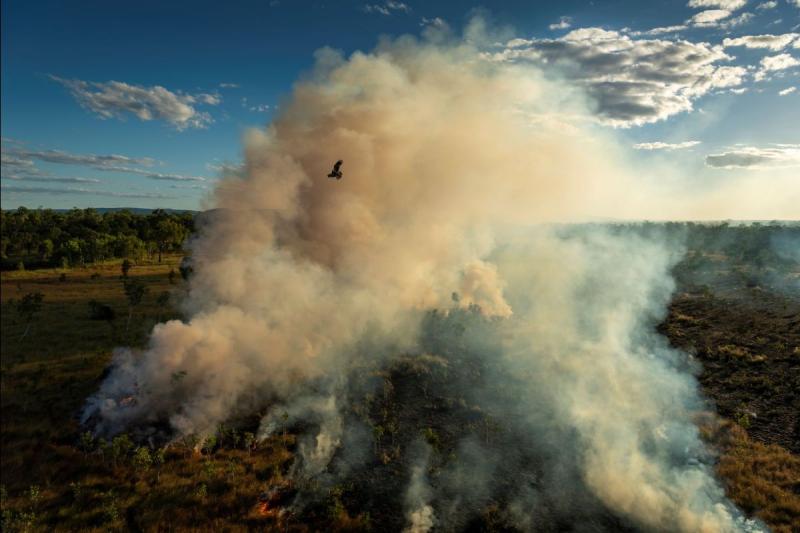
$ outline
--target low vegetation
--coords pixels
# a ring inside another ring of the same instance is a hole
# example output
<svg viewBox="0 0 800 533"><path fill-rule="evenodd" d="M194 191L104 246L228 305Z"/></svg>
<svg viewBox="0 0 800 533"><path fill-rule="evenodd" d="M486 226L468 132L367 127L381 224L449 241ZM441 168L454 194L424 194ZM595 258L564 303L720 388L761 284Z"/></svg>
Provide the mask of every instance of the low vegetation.
<svg viewBox="0 0 800 533"><path fill-rule="evenodd" d="M191 436L165 446L120 435L109 440L97 439L78 423L83 401L97 389L117 345L143 346L154 323L181 317L172 304L179 299L190 273L179 255L164 248L160 263L157 253L88 262L85 255L75 266L7 271L2 273L2 353L0 369L2 414L0 504L3 531L203 530L207 531L292 530L378 530L395 513L398 528L403 524L396 490L405 485L404 451L412 440L424 440L431 449L430 476L452 459L460 432L471 431L486 445L506 437L502 426L487 408L442 393L441 383L481 371L429 338L429 355L398 358L390 368L364 368L363 379L375 383L372 394L353 399L348 416L358 417L372 430L371 473L325 489L321 500L308 507L303 516L292 516L280 507L298 490L288 478L298 444L291 426L260 443L254 438L261 412L221 427L205 441ZM717 470L731 499L750 515L758 517L779 533L800 530L800 456L797 414L799 397L795 383L800 365L800 333L797 301L770 291L758 279L775 280L766 266L746 266L717 250L687 256L705 271L714 271L715 285L686 276L684 262L677 268L680 287L661 329L673 344L694 353L704 366L698 380L725 419L703 428L708 443L718 451ZM474 527L503 529L496 507L488 507ZM432 313L426 326L446 331L454 328L442 316ZM467 311L458 327L481 327ZM3 251L21 249L14 244Z"/></svg>

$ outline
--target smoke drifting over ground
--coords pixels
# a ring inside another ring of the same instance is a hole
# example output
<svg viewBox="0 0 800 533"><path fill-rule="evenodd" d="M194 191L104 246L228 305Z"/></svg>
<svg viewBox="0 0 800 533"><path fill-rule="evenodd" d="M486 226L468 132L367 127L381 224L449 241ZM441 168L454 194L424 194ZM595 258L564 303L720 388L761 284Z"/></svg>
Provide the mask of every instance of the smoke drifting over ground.
<svg viewBox="0 0 800 533"><path fill-rule="evenodd" d="M674 288L669 273L681 250L676 244L600 231L566 231L539 224L604 216L642 217L653 204L626 167L613 140L600 132L554 120L553 115L582 112L581 101L531 68L490 64L468 45L432 45L402 37L346 59L329 50L320 51L315 72L297 85L279 117L265 130L247 134L242 171L223 180L214 195L215 212L191 246L195 272L184 307L189 320L157 325L143 354L120 349L111 373L84 412L105 433L168 422L174 436L212 433L220 422L272 405L259 430L262 438L299 421L307 423L293 474L299 478L334 477L357 467L370 446L343 413L365 359L376 365L409 355L460 350L486 363L482 386L463 391L464 396L491 407L509 438L486 445L466 438L436 484L426 478L427 457L412 465L406 495L398 494L410 531L459 528L467 518L455 512L461 502L487 502L496 489L506 492L508 521L521 529L548 528L573 516L579 530L602 530L604 522L592 516L615 516L629 527L663 531L733 531L747 528L713 477L691 416L702 408L687 360L652 331ZM423 319L431 309L445 309L440 316L481 313L483 328L457 337L431 333ZM342 181L325 179L334 160L344 159ZM520 465L513 478L501 474L503 462ZM523 466L533 456L537 474L525 475Z"/></svg>

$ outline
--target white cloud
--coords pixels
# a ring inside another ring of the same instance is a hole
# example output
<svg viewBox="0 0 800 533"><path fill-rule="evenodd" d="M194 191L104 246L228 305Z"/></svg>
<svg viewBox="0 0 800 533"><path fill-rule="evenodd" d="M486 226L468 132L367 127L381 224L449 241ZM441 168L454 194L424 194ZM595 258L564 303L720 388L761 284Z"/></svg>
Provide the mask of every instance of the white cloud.
<svg viewBox="0 0 800 533"><path fill-rule="evenodd" d="M559 22L555 23L549 25L549 29L552 30L566 29L571 27L572 23L572 18L567 16L563 16L559 18Z"/></svg>
<svg viewBox="0 0 800 533"><path fill-rule="evenodd" d="M411 9L408 5L403 2L397 1L389 0L381 4L364 4L364 10L368 13L378 13L387 16L391 15L394 12L399 12L410 13Z"/></svg>
<svg viewBox="0 0 800 533"><path fill-rule="evenodd" d="M778 94L781 96L785 96L795 92L797 88L795 87L790 87L779 91Z"/></svg>
<svg viewBox="0 0 800 533"><path fill-rule="evenodd" d="M688 141L677 143L667 143L659 141L654 142L648 142L635 144L633 147L638 150L645 150L649 151L658 150L664 150L669 151L687 149L702 143L699 141Z"/></svg>
<svg viewBox="0 0 800 533"><path fill-rule="evenodd" d="M196 104L217 105L222 101L219 95L207 94L192 95L179 92L173 92L161 86L146 87L117 81L102 82L91 82L74 79L64 79L53 75L49 77L67 87L79 104L103 118L121 118L130 113L143 121L163 120L180 131L190 128L204 128L213 121L210 115L197 109Z"/></svg>
<svg viewBox="0 0 800 533"><path fill-rule="evenodd" d="M717 8L730 11L735 11L745 6L748 0L690 0L687 5L688 7L695 8Z"/></svg>
<svg viewBox="0 0 800 533"><path fill-rule="evenodd" d="M655 122L692 109L693 101L715 89L737 87L747 75L747 69L739 66L722 66L718 63L733 59L719 46L682 40L654 39L639 39L601 28L578 28L557 39L515 39L507 43L503 50L490 56L493 60L511 62L530 62L558 70L571 80L583 86L596 105L596 113L607 123L621 128Z"/></svg>
<svg viewBox="0 0 800 533"><path fill-rule="evenodd" d="M266 112L270 110L270 105L266 104L250 104L247 98L243 97L241 100L242 107L250 111L255 112Z"/></svg>
<svg viewBox="0 0 800 533"><path fill-rule="evenodd" d="M778 6L777 5L777 1L773 0L763 2L757 5L756 8L758 10L769 10L773 9Z"/></svg>
<svg viewBox="0 0 800 533"><path fill-rule="evenodd" d="M423 17L420 22L420 26L431 26L439 28L447 27L447 24L442 18L438 17L431 18Z"/></svg>
<svg viewBox="0 0 800 533"><path fill-rule="evenodd" d="M768 73L778 71L785 70L800 65L800 61L799 61L788 53L784 53L772 56L769 56L762 58L760 63L761 67L754 77L755 81L761 81L767 78Z"/></svg>
<svg viewBox="0 0 800 533"><path fill-rule="evenodd" d="M699 12L689 19L689 23L695 26L704 27L712 27L718 25L720 21L730 16L732 12L728 10L720 9L713 9Z"/></svg>
<svg viewBox="0 0 800 533"><path fill-rule="evenodd" d="M17 148L9 150L3 148L2 155L2 166L4 170L11 169L18 175L25 173L31 176L45 177L50 175L36 167L34 161L40 161L57 164L81 166L107 172L125 173L143 176L149 179L176 181L206 181L204 177L156 172L150 168L157 162L151 158L137 158L119 155L74 154L57 150L33 150ZM50 179L45 181L55 181Z"/></svg>
<svg viewBox="0 0 800 533"><path fill-rule="evenodd" d="M82 195L105 196L125 198L166 199L173 199L177 197L158 193L145 193L123 192L68 187L64 188L35 187L17 186L10 186L2 185L2 191L6 193L46 194L49 195Z"/></svg>
<svg viewBox="0 0 800 533"><path fill-rule="evenodd" d="M57 176L35 169L35 170L19 172L3 172L2 179L8 179L17 181L40 182L75 183L101 183L101 180L92 178L76 177L71 177Z"/></svg>
<svg viewBox="0 0 800 533"><path fill-rule="evenodd" d="M715 168L730 169L754 169L795 167L800 166L800 144L778 144L766 148L750 146L735 146L721 153L707 155L705 161L707 166Z"/></svg>
<svg viewBox="0 0 800 533"><path fill-rule="evenodd" d="M723 41L723 47L743 46L747 48L767 48L774 51L780 50L784 48L800 37L799 33L787 33L778 35L769 34L759 35L748 35L735 38L725 38Z"/></svg>
<svg viewBox="0 0 800 533"><path fill-rule="evenodd" d="M746 12L734 17L720 23L719 27L723 29L729 29L737 27L745 24L754 18L754 14Z"/></svg>
<svg viewBox="0 0 800 533"><path fill-rule="evenodd" d="M240 88L240 85L235 83L220 83L219 86L221 88L226 88L233 89Z"/></svg>
<svg viewBox="0 0 800 533"><path fill-rule="evenodd" d="M58 150L40 150L14 149L9 151L4 151L4 159L6 155L12 157L23 158L29 160L38 160L51 163L86 166L98 169L104 169L116 165L137 165L149 167L154 165L157 162L151 158L138 158L114 154L107 155L85 154L74 154Z"/></svg>
<svg viewBox="0 0 800 533"><path fill-rule="evenodd" d="M787 0L787 1L790 5L794 5L796 7L800 8L800 0Z"/></svg>
<svg viewBox="0 0 800 533"><path fill-rule="evenodd" d="M682 31L688 28L686 25L674 25L672 26L658 27L642 32L633 32L630 34L635 36L642 35L647 35L649 36L660 35L668 33L674 33Z"/></svg>

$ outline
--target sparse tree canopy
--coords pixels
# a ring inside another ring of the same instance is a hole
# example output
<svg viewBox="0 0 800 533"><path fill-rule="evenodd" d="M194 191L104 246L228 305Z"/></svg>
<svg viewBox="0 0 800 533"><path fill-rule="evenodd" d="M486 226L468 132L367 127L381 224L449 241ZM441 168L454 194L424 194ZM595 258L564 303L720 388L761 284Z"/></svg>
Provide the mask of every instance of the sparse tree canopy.
<svg viewBox="0 0 800 533"><path fill-rule="evenodd" d="M41 310L42 304L44 298L42 293L38 292L34 293L28 293L20 300L15 302L11 302L16 311L17 314L26 326L21 338L23 338L29 333L30 325L37 313Z"/></svg>
<svg viewBox="0 0 800 533"><path fill-rule="evenodd" d="M137 260L146 254L149 246L161 256L164 252L179 251L183 241L194 230L194 214L177 214L160 210L148 215L136 215L126 210L100 213L93 209L74 209L67 212L57 212L52 210L20 208L16 210L0 212L0 222L2 238L0 242L0 258L4 270L14 269L19 263L28 268L33 268L82 265L113 258L126 258Z"/></svg>

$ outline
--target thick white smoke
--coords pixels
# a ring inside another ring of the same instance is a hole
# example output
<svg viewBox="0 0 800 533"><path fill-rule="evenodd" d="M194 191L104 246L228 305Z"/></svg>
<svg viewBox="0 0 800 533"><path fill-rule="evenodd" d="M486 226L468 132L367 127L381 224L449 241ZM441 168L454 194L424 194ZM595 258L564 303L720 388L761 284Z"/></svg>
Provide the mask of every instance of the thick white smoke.
<svg viewBox="0 0 800 533"><path fill-rule="evenodd" d="M580 473L579 481L610 509L644 527L674 531L733 531L740 528L709 470L695 460L704 453L690 418L698 403L694 380L678 364L679 357L648 331L673 290L668 271L676 256L669 246L645 239L603 234L564 238L534 224L605 217L644 217L656 202L628 170L610 134L553 119L583 111L580 102L532 68L490 64L467 44L436 45L405 38L382 42L373 53L354 53L348 60L329 50L320 51L315 72L297 85L278 118L265 130L247 134L243 168L223 180L214 195L214 208L192 248L195 273L185 305L188 322L172 321L156 326L144 352L119 351L114 368L86 408L85 419L93 418L102 433L168 420L175 435L212 433L219 423L269 401L276 406L261 424L264 437L296 418L311 418L321 430L304 444L304 476L321 472L341 442L342 423L335 391L345 388L351 362L366 355L389 358L415 349L420 310L448 306L455 291L462 306L474 305L506 322L505 363L530 385L517 424L557 450L559 438L575 438L565 459ZM410 520L419 531L434 518L427 496ZM324 378L332 383L330 392L303 394L305 384ZM342 181L325 178L335 160L344 159Z"/></svg>

